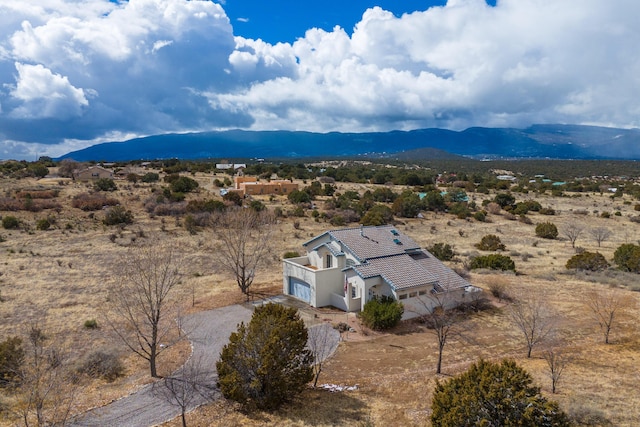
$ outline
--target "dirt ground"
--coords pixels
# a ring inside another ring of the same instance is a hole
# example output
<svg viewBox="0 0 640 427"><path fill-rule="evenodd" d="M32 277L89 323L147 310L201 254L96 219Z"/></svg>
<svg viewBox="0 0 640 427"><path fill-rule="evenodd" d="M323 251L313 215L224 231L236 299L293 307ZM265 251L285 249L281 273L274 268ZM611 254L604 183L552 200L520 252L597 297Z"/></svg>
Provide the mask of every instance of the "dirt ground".
<svg viewBox="0 0 640 427"><path fill-rule="evenodd" d="M443 375L435 375L437 351L435 336L420 324L408 323L389 333L376 333L362 329L354 316L320 309L317 318L332 323L347 322L355 331L345 333L337 353L324 367L319 383L356 386L355 390L332 393L324 390L308 390L296 401L275 414L244 414L229 402L217 402L188 414L189 426L268 425L295 426L350 425L429 425L431 395L435 383L459 372L481 357L489 359L513 358L531 373L545 395L558 401L564 410L587 425L634 426L640 424L640 397L636 391L639 383L640 333L638 326L640 277L615 271L589 275L568 273L564 264L576 251L566 239L547 240L535 237L535 223L551 220L561 230L568 224L579 224L585 229L575 244L589 251L599 251L610 261L619 244L640 242L640 225L629 220L634 214L634 201L590 193L574 197L516 194L517 202L530 198L556 210L554 217L531 213L532 225L508 219L503 215L488 215L488 222L457 219L451 215L427 213L423 219L400 219L397 227L425 247L441 241L453 245L458 256L449 265L462 270L472 257L481 253L474 245L486 234L497 234L506 246L504 253L515 261L518 274L470 273L470 283L488 290L491 283L500 282L513 294L524 288L544 295L559 314L558 329L574 359L561 380L556 394L552 395L546 365L538 348L528 360L524 343L505 314L504 302L494 300L496 308L475 315L468 321L474 340L455 339L444 348ZM63 347L71 358L80 359L92 348L117 348L127 367L126 376L113 382L95 381L86 384L73 410L79 411L109 402L149 382L145 363L121 349L104 323L104 302L121 256L133 240L159 237L183 246L189 259L184 287L184 311L199 311L243 301L236 285L215 264L215 235L205 230L193 236L184 229L180 220L170 217L150 218L143 208L143 201L154 194L153 185L118 182L119 190L112 194L134 213L134 223L122 229L101 224L103 212L86 213L70 206L73 195L89 190L85 183L2 179L2 188L7 195L17 188L59 188L60 212L0 212L18 217L28 226L20 230L0 230L0 273L0 338L23 334L32 321L43 321L51 341ZM280 256L288 251L303 252L302 243L333 226L308 216L304 218L282 218L277 225L270 268L263 271L254 285L255 298L282 292ZM615 286L633 305L613 328L611 345L603 345L603 338L584 303L584 296L590 289ZM169 349L160 359L160 373L171 372L189 356L188 344ZM190 198L218 197L211 175L197 174L201 189ZM599 248L588 231L596 227L607 227L613 234ZM280 207L286 212L293 208L285 198L259 197L269 208ZM374 185L337 183L338 191L375 189ZM35 222L49 215L56 220L51 230L36 230ZM6 412L0 422L11 426L16 420ZM84 322L96 318L98 329L86 329ZM478 204L494 195L472 194ZM4 395L0 399L11 404L11 396ZM608 219L599 215L606 211L612 214ZM178 419L167 425L179 425ZM322 209L322 199L315 202Z"/></svg>

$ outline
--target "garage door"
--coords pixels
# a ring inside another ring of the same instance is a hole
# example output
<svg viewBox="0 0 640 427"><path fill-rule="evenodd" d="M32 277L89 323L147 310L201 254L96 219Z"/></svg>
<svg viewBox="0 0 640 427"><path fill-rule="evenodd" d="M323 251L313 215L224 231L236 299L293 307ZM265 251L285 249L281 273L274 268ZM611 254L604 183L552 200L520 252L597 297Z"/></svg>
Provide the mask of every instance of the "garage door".
<svg viewBox="0 0 640 427"><path fill-rule="evenodd" d="M311 297L310 285L298 279L290 277L290 287L289 291L290 295L291 295L308 303Z"/></svg>

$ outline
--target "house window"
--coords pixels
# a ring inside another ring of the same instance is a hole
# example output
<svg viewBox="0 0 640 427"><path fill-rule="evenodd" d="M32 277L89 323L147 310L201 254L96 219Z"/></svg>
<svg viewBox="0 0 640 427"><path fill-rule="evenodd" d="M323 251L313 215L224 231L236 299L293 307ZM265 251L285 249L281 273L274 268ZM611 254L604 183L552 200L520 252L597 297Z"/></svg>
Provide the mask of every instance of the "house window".
<svg viewBox="0 0 640 427"><path fill-rule="evenodd" d="M420 290L419 292L418 290L418 295L423 296L421 295L426 295L427 293L427 291L425 290Z"/></svg>
<svg viewBox="0 0 640 427"><path fill-rule="evenodd" d="M351 298L355 299L356 297L357 299L357 287L352 285L351 288Z"/></svg>
<svg viewBox="0 0 640 427"><path fill-rule="evenodd" d="M326 264L325 262L326 268L332 268L332 256L331 254L327 254L326 257Z"/></svg>
<svg viewBox="0 0 640 427"><path fill-rule="evenodd" d="M416 297L417 296L417 292L410 292L409 295L410 298Z"/></svg>
<svg viewBox="0 0 640 427"><path fill-rule="evenodd" d="M401 300L407 299L407 294L398 294L398 299Z"/></svg>

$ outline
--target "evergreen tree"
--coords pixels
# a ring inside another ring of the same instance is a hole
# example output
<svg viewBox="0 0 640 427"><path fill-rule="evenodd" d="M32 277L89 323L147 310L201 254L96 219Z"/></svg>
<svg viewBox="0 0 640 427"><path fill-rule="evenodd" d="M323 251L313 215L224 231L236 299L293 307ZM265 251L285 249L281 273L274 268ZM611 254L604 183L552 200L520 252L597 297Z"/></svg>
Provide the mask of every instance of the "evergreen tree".
<svg viewBox="0 0 640 427"><path fill-rule="evenodd" d="M226 398L239 402L247 407L270 410L276 409L282 404L301 392L313 377L312 363L313 357L310 350L306 348L308 335L306 327L294 308L287 308L277 304L269 304L256 308L248 325L241 323L237 331L231 334L230 341L223 349L217 365L219 387Z"/></svg>
<svg viewBox="0 0 640 427"><path fill-rule="evenodd" d="M540 394L539 388L533 385L531 376L513 361L507 360L497 363L481 360L465 372L443 383L437 383L433 398L431 420L434 427L495 426L529 426L533 427L570 426L568 418L559 408L556 402L549 401Z"/></svg>

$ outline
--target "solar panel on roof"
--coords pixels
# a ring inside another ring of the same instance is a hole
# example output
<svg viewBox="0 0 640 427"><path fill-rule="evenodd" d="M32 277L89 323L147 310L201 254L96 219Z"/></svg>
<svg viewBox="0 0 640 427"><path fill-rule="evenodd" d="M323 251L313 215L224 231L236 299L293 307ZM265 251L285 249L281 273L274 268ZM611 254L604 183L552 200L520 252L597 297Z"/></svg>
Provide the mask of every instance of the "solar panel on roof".
<svg viewBox="0 0 640 427"><path fill-rule="evenodd" d="M399 232L397 230L393 229L389 231L394 235L397 236L399 235Z"/></svg>
<svg viewBox="0 0 640 427"><path fill-rule="evenodd" d="M393 239L394 243L396 243L398 245L402 245L402 242L398 239Z"/></svg>

